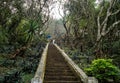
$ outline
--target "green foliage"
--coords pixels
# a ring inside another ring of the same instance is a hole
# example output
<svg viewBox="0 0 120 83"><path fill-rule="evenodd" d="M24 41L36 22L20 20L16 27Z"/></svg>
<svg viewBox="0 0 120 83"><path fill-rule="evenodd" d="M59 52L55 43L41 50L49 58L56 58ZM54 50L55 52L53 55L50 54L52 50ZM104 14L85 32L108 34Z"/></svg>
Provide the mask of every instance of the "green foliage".
<svg viewBox="0 0 120 83"><path fill-rule="evenodd" d="M17 56L15 59L11 59L8 57L9 55L5 53L6 54L0 54L0 83L30 83L30 81L34 75L35 72L38 66L39 60L40 57L43 50L43 47L45 47L45 42L41 41L34 41L34 42L29 49L26 50L25 55L27 56L23 57L25 58Z"/></svg>
<svg viewBox="0 0 120 83"><path fill-rule="evenodd" d="M23 83L30 83L32 77L33 79L34 75L35 74L26 74L21 78L23 79Z"/></svg>
<svg viewBox="0 0 120 83"><path fill-rule="evenodd" d="M120 40L113 42L112 45L113 49L117 49L115 50L119 49L120 50L119 46L120 48Z"/></svg>
<svg viewBox="0 0 120 83"><path fill-rule="evenodd" d="M101 82L106 82L111 79L115 81L114 82L120 79L120 71L116 66L112 64L112 60L110 59L96 59L98 60L94 60L89 68L86 68L85 70L89 76L90 75L94 76Z"/></svg>
<svg viewBox="0 0 120 83"><path fill-rule="evenodd" d="M22 74L21 76L21 71L17 70L19 69L11 68L12 69L8 71L2 75L0 75L0 83L22 83L21 81L22 77L21 79ZM13 80L13 78L14 78L14 79Z"/></svg>
<svg viewBox="0 0 120 83"><path fill-rule="evenodd" d="M35 9L37 10L32 11L32 9L30 6L30 10L23 5L28 3L22 0L0 0L0 39L0 83L30 83L30 81L34 74L37 68L39 61L39 59L43 50L43 48L46 42L45 39L47 38L40 36L39 37L39 32L41 31L44 24L43 21L43 17L40 11L36 8ZM22 55L24 56L24 58L20 56L16 56L14 59L10 57L16 53L16 50L24 46L27 47L32 50L25 49ZM37 6L34 4L33 4L34 5L33 7ZM35 3L38 5L36 1ZM31 52L35 51L34 52L34 53ZM29 14L28 12L29 10Z"/></svg>
<svg viewBox="0 0 120 83"><path fill-rule="evenodd" d="M87 24L87 23L86 19L81 19L80 21L80 25L83 29Z"/></svg>
<svg viewBox="0 0 120 83"><path fill-rule="evenodd" d="M6 32L3 28L4 27L0 26L0 44L7 43L8 41L7 36L6 38L7 33Z"/></svg>
<svg viewBox="0 0 120 83"><path fill-rule="evenodd" d="M25 19L22 19L18 26L16 30L17 38L17 42L22 45L23 44L25 44L29 35L28 32L29 28L28 24L29 26L29 21Z"/></svg>

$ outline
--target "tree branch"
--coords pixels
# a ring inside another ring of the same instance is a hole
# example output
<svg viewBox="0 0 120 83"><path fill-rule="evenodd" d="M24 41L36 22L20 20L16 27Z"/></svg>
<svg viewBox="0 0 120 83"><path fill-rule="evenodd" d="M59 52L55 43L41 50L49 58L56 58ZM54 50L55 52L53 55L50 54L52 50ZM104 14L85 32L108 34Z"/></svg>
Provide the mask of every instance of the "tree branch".
<svg viewBox="0 0 120 83"><path fill-rule="evenodd" d="M120 20L119 20L115 22L108 28L108 29L105 34L105 35L109 33L110 31L114 29L114 27L120 23Z"/></svg>
<svg viewBox="0 0 120 83"><path fill-rule="evenodd" d="M110 15L115 15L119 13L120 11L120 9L115 12Z"/></svg>
<svg viewBox="0 0 120 83"><path fill-rule="evenodd" d="M101 7L100 12L99 12L97 20L98 28L97 40L98 42L101 36L100 31L101 33L101 25L100 20L100 16L102 12L104 7Z"/></svg>

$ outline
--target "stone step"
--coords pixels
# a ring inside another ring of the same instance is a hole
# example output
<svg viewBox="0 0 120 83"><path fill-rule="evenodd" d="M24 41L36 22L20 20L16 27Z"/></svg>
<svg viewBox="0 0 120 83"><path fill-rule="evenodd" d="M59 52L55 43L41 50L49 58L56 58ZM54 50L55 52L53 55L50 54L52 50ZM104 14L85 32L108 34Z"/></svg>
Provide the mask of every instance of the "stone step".
<svg viewBox="0 0 120 83"><path fill-rule="evenodd" d="M69 73L59 72L54 73L50 72L46 72L48 73L44 75L51 76L74 76L74 74L73 73Z"/></svg>
<svg viewBox="0 0 120 83"><path fill-rule="evenodd" d="M50 65L55 66L60 66L58 67L63 66L67 66L65 63L63 64L47 64L47 66L52 66Z"/></svg>
<svg viewBox="0 0 120 83"><path fill-rule="evenodd" d="M60 69L56 70L52 70L46 69L46 72L71 72L71 70L58 70Z"/></svg>
<svg viewBox="0 0 120 83"><path fill-rule="evenodd" d="M59 69L69 69L69 66L47 66L46 69L49 68L47 69L51 68L49 69L55 69L59 67Z"/></svg>
<svg viewBox="0 0 120 83"><path fill-rule="evenodd" d="M58 66L50 65L46 65L46 68L56 68L54 67L58 68L61 67L59 68L63 68L70 67L68 65L64 65Z"/></svg>
<svg viewBox="0 0 120 83"><path fill-rule="evenodd" d="M60 71L63 70L61 71L68 70L72 70L69 68L61 68L57 67L55 68L48 68L45 70L54 70L58 71L56 70Z"/></svg>
<svg viewBox="0 0 120 83"><path fill-rule="evenodd" d="M46 81L43 83L82 83L79 81L64 81L60 80L62 81L57 80L55 81Z"/></svg>
<svg viewBox="0 0 120 83"><path fill-rule="evenodd" d="M45 76L45 80L51 81L56 80L60 80L69 81L73 81L74 80L75 81L79 79L74 76Z"/></svg>

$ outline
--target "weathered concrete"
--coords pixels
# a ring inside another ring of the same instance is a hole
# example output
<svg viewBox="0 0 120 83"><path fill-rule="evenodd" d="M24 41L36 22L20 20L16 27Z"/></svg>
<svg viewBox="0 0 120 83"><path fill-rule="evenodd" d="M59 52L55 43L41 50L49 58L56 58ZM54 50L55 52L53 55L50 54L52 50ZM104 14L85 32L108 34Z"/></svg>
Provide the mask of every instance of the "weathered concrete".
<svg viewBox="0 0 120 83"><path fill-rule="evenodd" d="M78 67L68 56L64 51L65 50L60 49L60 47L56 44L54 44L56 47L60 52L68 63L71 68L75 73L75 74L79 76L83 82L84 83L98 83L98 80L96 78L92 77L88 77L85 73L86 72L82 72L84 71Z"/></svg>
<svg viewBox="0 0 120 83"><path fill-rule="evenodd" d="M84 83L80 81L82 80L76 75L75 75L73 71L67 63L64 58L60 52L61 51L57 51L59 50L51 43L48 48L48 52L47 56L46 67L45 71L44 82L42 83Z"/></svg>
<svg viewBox="0 0 120 83"><path fill-rule="evenodd" d="M31 83L43 83L44 76L46 63L46 60L48 48L49 43L48 43L45 48L42 54L42 56L40 60L40 62L34 77L31 81Z"/></svg>

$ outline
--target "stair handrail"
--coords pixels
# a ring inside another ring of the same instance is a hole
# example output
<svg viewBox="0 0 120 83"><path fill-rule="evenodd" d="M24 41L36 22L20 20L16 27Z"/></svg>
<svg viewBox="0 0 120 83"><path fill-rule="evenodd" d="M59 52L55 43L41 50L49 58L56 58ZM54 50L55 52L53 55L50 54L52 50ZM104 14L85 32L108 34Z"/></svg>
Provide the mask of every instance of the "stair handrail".
<svg viewBox="0 0 120 83"><path fill-rule="evenodd" d="M83 83L98 83L98 80L94 77L90 77L86 75L86 74L79 66L75 64L71 58L63 51L65 50L63 50L56 44L54 44L57 49L58 49L65 59L70 67L74 70L76 74L80 77Z"/></svg>
<svg viewBox="0 0 120 83"><path fill-rule="evenodd" d="M49 44L48 42L42 54L38 67L36 72L34 78L32 78L31 83L43 83L45 71L46 61L48 49Z"/></svg>

